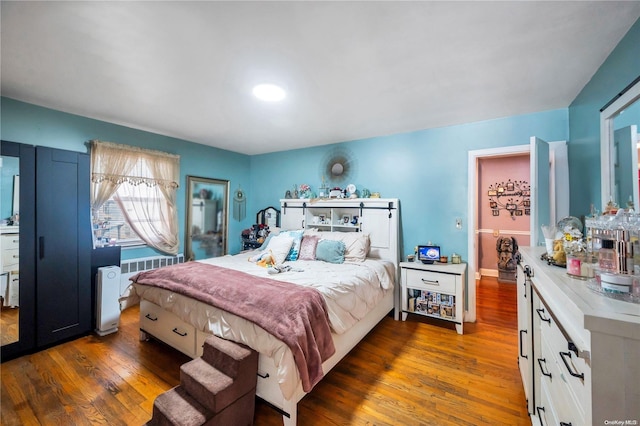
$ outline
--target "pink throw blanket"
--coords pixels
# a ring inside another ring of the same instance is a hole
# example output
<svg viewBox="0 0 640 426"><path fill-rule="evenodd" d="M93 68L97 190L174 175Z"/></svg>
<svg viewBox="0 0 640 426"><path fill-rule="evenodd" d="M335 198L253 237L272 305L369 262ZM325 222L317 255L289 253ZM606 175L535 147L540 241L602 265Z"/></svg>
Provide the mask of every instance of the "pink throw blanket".
<svg viewBox="0 0 640 426"><path fill-rule="evenodd" d="M308 393L323 376L322 363L336 352L331 335L326 304L321 294L317 290L267 278L257 277L243 272L198 262L188 262L139 273L131 278L132 282L166 289L193 298L229 312L255 323L289 346L292 352L300 374L304 391Z"/></svg>

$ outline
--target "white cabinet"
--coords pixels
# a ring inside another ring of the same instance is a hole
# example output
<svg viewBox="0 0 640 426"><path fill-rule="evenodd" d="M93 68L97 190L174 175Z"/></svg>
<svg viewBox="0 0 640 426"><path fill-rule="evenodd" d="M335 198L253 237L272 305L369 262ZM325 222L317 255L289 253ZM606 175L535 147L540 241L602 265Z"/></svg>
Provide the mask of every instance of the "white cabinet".
<svg viewBox="0 0 640 426"><path fill-rule="evenodd" d="M466 279L466 263L456 264L425 264L418 262L401 262L401 298L402 320L406 320L409 313L427 316L453 322L456 324L456 329L459 334L463 334L464 290Z"/></svg>
<svg viewBox="0 0 640 426"><path fill-rule="evenodd" d="M531 288L526 294L531 296L532 302L518 303L518 315L531 316L533 336L532 345L533 363L519 363L524 378L524 368L531 367L533 371L531 383L523 379L527 397L533 394L534 406L532 417L544 424L600 425L605 424L636 424L640 419L640 306L634 303L607 298L589 289L585 281L569 277L565 269L548 265L540 260L544 247L519 247L522 257L520 272L529 267Z"/></svg>
<svg viewBox="0 0 640 426"><path fill-rule="evenodd" d="M534 358L533 349L532 308L532 287L529 275L530 271L529 267L519 263L517 269L516 281L517 289L518 346L518 364L524 388L527 407L527 412L532 415L535 409L534 404L535 396L531 393L534 391L533 382L533 376Z"/></svg>

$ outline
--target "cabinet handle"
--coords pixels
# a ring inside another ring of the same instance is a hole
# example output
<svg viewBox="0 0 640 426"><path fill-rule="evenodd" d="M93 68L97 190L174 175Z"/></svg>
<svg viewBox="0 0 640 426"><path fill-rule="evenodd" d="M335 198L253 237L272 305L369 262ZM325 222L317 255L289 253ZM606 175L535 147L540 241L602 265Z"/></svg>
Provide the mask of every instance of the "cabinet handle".
<svg viewBox="0 0 640 426"><path fill-rule="evenodd" d="M570 422L568 423L564 422L560 422L559 425L562 426L572 426L572 423Z"/></svg>
<svg viewBox="0 0 640 426"><path fill-rule="evenodd" d="M172 331L182 337L188 336L187 335L188 333L186 332L182 333L178 331L177 327L172 330Z"/></svg>
<svg viewBox="0 0 640 426"><path fill-rule="evenodd" d="M435 280L430 280L422 278L422 282L426 284L430 284L439 286L439 281Z"/></svg>
<svg viewBox="0 0 640 426"><path fill-rule="evenodd" d="M15 239L11 241L13 242L11 243L19 243L19 239Z"/></svg>
<svg viewBox="0 0 640 426"><path fill-rule="evenodd" d="M539 316L542 321L547 322L550 324L551 324L551 320L550 318L546 318L542 316L542 312L543 314L545 312L544 308L539 308L535 310L537 312Z"/></svg>
<svg viewBox="0 0 640 426"><path fill-rule="evenodd" d="M541 410L544 414L545 411L545 408L543 407L536 407L536 409L541 426L545 426L542 420Z"/></svg>
<svg viewBox="0 0 640 426"><path fill-rule="evenodd" d="M158 320L157 316L156 318L152 318L149 313L145 315L145 319L146 318L152 321L156 321Z"/></svg>
<svg viewBox="0 0 640 426"><path fill-rule="evenodd" d="M523 341L522 334L525 333L526 335L527 331L528 330L521 330L519 331L520 335L519 343L520 349L520 356L526 359L528 359L528 356L524 354L523 353Z"/></svg>
<svg viewBox="0 0 640 426"><path fill-rule="evenodd" d="M545 369L543 367L542 363L545 363L545 367L546 365L546 359L544 358L538 358L538 364L539 364L542 375L549 377L551 380L552 378L552 374L550 373L545 373Z"/></svg>
<svg viewBox="0 0 640 426"><path fill-rule="evenodd" d="M572 370L570 366L565 357L567 357L571 358L571 356L570 352L559 352L560 355L562 360L570 375L584 380L584 373L577 373Z"/></svg>
<svg viewBox="0 0 640 426"><path fill-rule="evenodd" d="M265 379L270 377L269 373L263 373L259 370L258 369L257 375L262 378Z"/></svg>
<svg viewBox="0 0 640 426"><path fill-rule="evenodd" d="M19 255L13 255L14 260L15 259L19 258Z"/></svg>

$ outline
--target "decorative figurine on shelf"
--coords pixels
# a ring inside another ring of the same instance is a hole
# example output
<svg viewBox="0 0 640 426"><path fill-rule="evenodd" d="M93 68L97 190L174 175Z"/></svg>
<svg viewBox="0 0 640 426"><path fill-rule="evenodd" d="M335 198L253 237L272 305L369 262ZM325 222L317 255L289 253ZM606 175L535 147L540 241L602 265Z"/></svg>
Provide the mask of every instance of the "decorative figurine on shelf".
<svg viewBox="0 0 640 426"><path fill-rule="evenodd" d="M299 188L300 188L300 192L299 195L301 199L304 199L311 198L311 193L310 186L306 184L301 184Z"/></svg>
<svg viewBox="0 0 640 426"><path fill-rule="evenodd" d="M300 198L299 197L299 194L297 185L295 183L294 185L293 198L296 199Z"/></svg>
<svg viewBox="0 0 640 426"><path fill-rule="evenodd" d="M605 211L602 213L605 215L614 215L617 213L618 209L618 207L616 203L612 200L610 200L605 207Z"/></svg>

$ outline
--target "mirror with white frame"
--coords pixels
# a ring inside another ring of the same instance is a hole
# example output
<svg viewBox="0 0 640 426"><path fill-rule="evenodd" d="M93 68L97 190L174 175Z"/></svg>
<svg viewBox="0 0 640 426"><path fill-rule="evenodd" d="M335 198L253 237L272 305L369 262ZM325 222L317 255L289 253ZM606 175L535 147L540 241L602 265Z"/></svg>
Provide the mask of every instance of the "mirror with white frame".
<svg viewBox="0 0 640 426"><path fill-rule="evenodd" d="M187 176L186 195L187 210L185 236L185 259L192 260L223 256L227 254L228 246L228 205L229 181L225 180Z"/></svg>
<svg viewBox="0 0 640 426"><path fill-rule="evenodd" d="M619 94L601 110L600 118L601 140L601 198L603 210L609 201L613 201L621 207L626 207L629 201L633 202L634 207L638 212L640 199L638 183L638 141L637 130L640 126L640 76ZM622 131L622 127L628 128L623 135L616 131ZM621 114L626 114L623 120Z"/></svg>

